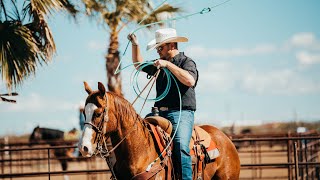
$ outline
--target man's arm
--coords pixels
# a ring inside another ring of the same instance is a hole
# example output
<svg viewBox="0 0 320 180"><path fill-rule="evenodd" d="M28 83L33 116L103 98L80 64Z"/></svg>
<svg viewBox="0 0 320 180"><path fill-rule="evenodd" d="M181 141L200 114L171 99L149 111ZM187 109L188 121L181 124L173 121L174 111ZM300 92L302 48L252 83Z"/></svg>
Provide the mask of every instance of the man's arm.
<svg viewBox="0 0 320 180"><path fill-rule="evenodd" d="M159 59L161 60L155 60L154 65L157 67L165 67L173 74L177 77L180 82L189 87L191 87L195 85L195 80L194 78L188 71L181 68L180 68L174 64L169 61Z"/></svg>
<svg viewBox="0 0 320 180"><path fill-rule="evenodd" d="M132 60L136 69L138 69L139 63L136 62L143 62L143 60L142 55L141 55L139 46L137 38L134 34L130 34L129 33L128 38L131 42L132 46Z"/></svg>

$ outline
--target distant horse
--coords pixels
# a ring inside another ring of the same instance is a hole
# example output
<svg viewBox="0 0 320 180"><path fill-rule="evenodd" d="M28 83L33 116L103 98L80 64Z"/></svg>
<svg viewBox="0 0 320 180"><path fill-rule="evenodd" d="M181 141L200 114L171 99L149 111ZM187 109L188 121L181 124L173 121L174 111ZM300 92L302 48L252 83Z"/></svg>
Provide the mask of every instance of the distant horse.
<svg viewBox="0 0 320 180"><path fill-rule="evenodd" d="M99 82L97 91L92 91L86 82L84 82L86 92L90 95L86 98L85 109L85 128L79 143L79 149L83 156L90 157L101 150L101 137L105 137L110 136L111 141L113 146L120 145L114 150L117 161L114 168L117 179L128 180L145 171L150 163L154 161L158 156L157 150L154 144L154 141L148 129L144 125L141 118L136 112L131 104L123 98L113 93L106 92L104 85ZM240 162L237 151L229 138L223 132L212 126L206 125L201 127L210 134L211 138L216 142L220 152L220 156L215 159L214 162L207 164L204 171L204 179L232 179L236 180L239 179L240 167ZM164 170L162 170L150 179L165 179L166 175ZM152 166L159 165L158 161Z"/></svg>
<svg viewBox="0 0 320 180"><path fill-rule="evenodd" d="M36 144L40 142L44 142L49 144L51 146L55 146L60 145L59 142L64 140L64 132L59 130L46 128L41 128L38 126L36 127L35 127L29 139L29 141L31 145ZM69 156L67 156L69 150L71 149L54 149L54 154L60 162L63 171L66 171L68 166L67 161L65 158Z"/></svg>

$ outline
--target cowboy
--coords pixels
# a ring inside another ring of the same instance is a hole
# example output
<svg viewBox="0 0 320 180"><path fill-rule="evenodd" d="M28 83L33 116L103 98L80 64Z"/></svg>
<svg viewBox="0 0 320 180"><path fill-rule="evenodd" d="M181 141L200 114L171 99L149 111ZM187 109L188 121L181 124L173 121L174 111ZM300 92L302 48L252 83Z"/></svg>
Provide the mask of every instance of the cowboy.
<svg viewBox="0 0 320 180"><path fill-rule="evenodd" d="M191 136L194 123L194 114L196 107L195 89L198 79L198 73L195 62L190 58L186 56L183 52L179 52L178 47L178 42L187 42L188 38L177 36L176 30L171 28L163 28L165 29L160 29L155 32L155 39L150 42L147 46L147 50L151 50L156 49L160 57L160 58L153 61L153 66L147 66L141 70L151 75L155 75L155 73L160 67L160 72L156 81L156 93L158 97L164 92L167 86L167 78L163 69L166 68L171 72L177 82L179 88L177 88L174 80L172 79L171 87L167 95L162 100L155 102L154 106L158 108L160 117L161 116L168 119L172 123L173 127L172 135L174 135L173 144L174 147L173 152L174 166L181 176L181 179L186 180L192 179L192 165L189 146ZM137 69L140 67L136 62L143 62L143 59L141 55L137 38L134 34L129 34L128 37L132 44L132 59ZM180 108L179 89L181 96L181 109ZM180 110L181 110L181 116L179 123Z"/></svg>

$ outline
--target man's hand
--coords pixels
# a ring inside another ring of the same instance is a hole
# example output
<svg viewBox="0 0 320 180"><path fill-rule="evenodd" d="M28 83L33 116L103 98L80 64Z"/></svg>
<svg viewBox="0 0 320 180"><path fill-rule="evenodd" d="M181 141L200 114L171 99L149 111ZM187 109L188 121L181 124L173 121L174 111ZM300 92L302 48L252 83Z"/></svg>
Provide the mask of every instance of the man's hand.
<svg viewBox="0 0 320 180"><path fill-rule="evenodd" d="M137 46L139 44L136 36L134 35L136 34L131 33L133 34L129 34L127 37L128 39L132 44L133 45Z"/></svg>
<svg viewBox="0 0 320 180"><path fill-rule="evenodd" d="M158 69L163 68L167 68L169 63L170 63L170 62L166 60L159 59L155 61L154 62L154 67L155 65Z"/></svg>

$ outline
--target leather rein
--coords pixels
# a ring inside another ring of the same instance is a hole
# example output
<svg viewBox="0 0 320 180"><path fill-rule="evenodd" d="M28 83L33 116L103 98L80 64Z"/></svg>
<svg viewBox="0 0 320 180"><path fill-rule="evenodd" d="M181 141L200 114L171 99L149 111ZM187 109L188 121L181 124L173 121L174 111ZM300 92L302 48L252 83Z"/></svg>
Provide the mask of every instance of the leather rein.
<svg viewBox="0 0 320 180"><path fill-rule="evenodd" d="M110 157L109 157L114 150L128 137L128 135L132 133L135 128L137 122L139 118L137 117L139 116L137 113L136 121L135 119L134 125L128 133L110 150L107 149L107 144L106 142L109 137L106 138L105 133L106 135L105 129L106 131L105 122L109 122L108 111L108 100L106 100L106 104L107 104L102 114L103 116L102 121L97 125L99 126L94 125L91 121L89 122L85 122L84 125L88 125L92 127L96 133L96 137L95 138L94 143L97 142L97 146L96 149L102 158L106 160L110 170L111 170L112 174L112 179L116 180L116 176L114 172L112 165L111 167ZM159 68L157 72L156 71L156 76L154 76L150 79L148 83L133 102L133 105L136 101L139 96L140 97L143 92L152 80L157 79L158 76L160 72ZM148 96L155 82L154 80L153 83L149 91ZM140 112L140 114L146 102L146 98ZM101 144L101 137L103 140L103 144ZM95 155L97 154L96 152Z"/></svg>
<svg viewBox="0 0 320 180"><path fill-rule="evenodd" d="M102 149L104 145L106 150L107 150L106 141L109 137L106 138L104 130L107 127L104 127L105 122L107 122L109 121L108 112L108 105L104 110L103 114L103 119L97 126L90 122L85 122L84 124L90 125L94 130L96 132L96 136L94 142L94 143L97 142L97 146L96 150L101 151L101 147ZM104 155L104 157L108 157L128 136L130 134L133 132L135 126L138 119L138 114L134 124L129 132L109 151L108 152L108 153ZM101 144L101 138L103 138L103 144Z"/></svg>
<svg viewBox="0 0 320 180"><path fill-rule="evenodd" d="M109 137L107 135L107 137L105 136L106 132L105 131L106 127L103 126L105 126L105 122L107 122L109 121L108 112L108 105L107 106L104 110L102 114L103 115L102 120L97 126L95 125L91 122L85 122L84 124L90 125L96 133L95 140L94 138L94 143L97 142L97 146L96 149L104 159L105 158L109 156L133 131L137 121L139 118L137 117L134 124L129 132L110 150L107 149L107 142L106 142ZM103 139L103 143L101 145L101 138ZM108 101L107 100L107 105L108 103Z"/></svg>
<svg viewBox="0 0 320 180"><path fill-rule="evenodd" d="M98 152L102 151L104 145L106 150L108 151L106 144L106 140L110 137L106 138L105 139L105 134L104 129L105 131L106 127L104 127L104 122L108 122L109 121L108 112L108 100L106 100L106 104L107 104L103 112L103 120L101 121L100 122L98 126L97 126L90 122L85 122L84 125L89 125L93 128L96 133L96 136L94 142L95 143L97 139L98 141L96 150L100 151ZM119 141L119 143L114 146L114 148L109 151L104 157L108 157L127 137L133 131L137 121L139 119L138 116L139 116L137 113L137 117L135 121L134 126L132 126L131 130L126 134L124 138ZM133 102L132 105L135 103L138 98L139 97L140 97L143 92L152 80L157 79L158 76L160 72L160 69L158 69L155 76L152 77L147 84ZM148 96L155 82L154 80L153 83L148 93ZM101 140L101 136L102 137L104 142L102 145L100 144ZM140 114L146 102L146 98L140 112Z"/></svg>
<svg viewBox="0 0 320 180"><path fill-rule="evenodd" d="M112 174L112 179L115 180L117 179L112 165L110 161L110 157L109 157L114 150L128 137L128 135L132 133L136 124L137 120L139 119L137 114L137 117L134 124L129 132L110 150L108 150L106 141L110 137L106 137L105 134L106 134L105 129L107 128L105 124L105 122L107 122L109 121L108 112L108 105L105 108L102 114L103 115L102 120L98 125L99 126L94 125L91 121L89 122L85 122L84 125L88 125L91 126L96 133L95 140L94 138L94 143L98 142L97 143L97 145L95 155L100 154L101 158L105 159L107 163ZM107 101L107 105L108 104L108 100Z"/></svg>

